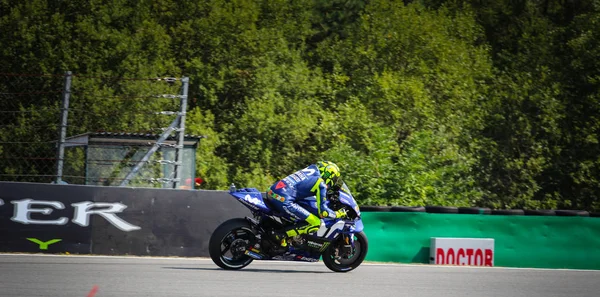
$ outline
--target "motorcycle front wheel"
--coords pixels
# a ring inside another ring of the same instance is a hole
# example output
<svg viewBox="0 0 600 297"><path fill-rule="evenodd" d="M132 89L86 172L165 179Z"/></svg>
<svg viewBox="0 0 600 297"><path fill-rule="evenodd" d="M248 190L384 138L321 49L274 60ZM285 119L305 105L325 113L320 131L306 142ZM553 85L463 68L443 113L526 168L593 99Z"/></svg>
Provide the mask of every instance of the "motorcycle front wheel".
<svg viewBox="0 0 600 297"><path fill-rule="evenodd" d="M254 259L244 253L249 245L256 240L256 236L249 222L242 218L234 218L223 223L213 232L209 241L209 253L211 258L216 265L227 270L237 270L245 267L251 263Z"/></svg>
<svg viewBox="0 0 600 297"><path fill-rule="evenodd" d="M368 248L368 241L365 233L361 231L350 236L354 236L354 246L349 252L344 252L343 246L346 244L341 236L328 247L323 254L322 257L324 264L331 270L335 272L348 272L358 267L364 260L367 254Z"/></svg>

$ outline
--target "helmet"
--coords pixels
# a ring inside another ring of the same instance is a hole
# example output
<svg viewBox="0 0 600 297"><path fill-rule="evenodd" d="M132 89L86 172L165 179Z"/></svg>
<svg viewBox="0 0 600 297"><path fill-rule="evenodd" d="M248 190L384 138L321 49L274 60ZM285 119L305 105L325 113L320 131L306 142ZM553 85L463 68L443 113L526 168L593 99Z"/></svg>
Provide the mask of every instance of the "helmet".
<svg viewBox="0 0 600 297"><path fill-rule="evenodd" d="M341 177L340 171L337 165L332 162L328 161L320 161L316 163L316 164L320 172L321 178L324 180L328 187L333 187L333 186L338 184L340 180L340 175Z"/></svg>

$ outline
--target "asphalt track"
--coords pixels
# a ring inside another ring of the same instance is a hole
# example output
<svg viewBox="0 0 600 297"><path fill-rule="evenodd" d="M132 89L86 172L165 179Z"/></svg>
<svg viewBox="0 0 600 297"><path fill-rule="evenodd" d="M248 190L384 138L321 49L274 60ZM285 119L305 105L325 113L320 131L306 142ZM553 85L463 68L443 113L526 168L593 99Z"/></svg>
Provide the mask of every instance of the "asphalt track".
<svg viewBox="0 0 600 297"><path fill-rule="evenodd" d="M600 296L600 271L523 269L461 267L448 267L424 265L376 264L366 263L350 273L335 273L330 271L321 263L277 262L256 261L240 271L225 271L214 265L210 259L193 258L187 259L175 258L29 255L24 254L0 254L0 297L31 297L35 296L54 297L111 297L142 296L148 297L187 296L275 296L279 297L292 296L399 296L416 297L429 296L442 297L490 296L515 297L520 296L527 297L576 296L595 297Z"/></svg>

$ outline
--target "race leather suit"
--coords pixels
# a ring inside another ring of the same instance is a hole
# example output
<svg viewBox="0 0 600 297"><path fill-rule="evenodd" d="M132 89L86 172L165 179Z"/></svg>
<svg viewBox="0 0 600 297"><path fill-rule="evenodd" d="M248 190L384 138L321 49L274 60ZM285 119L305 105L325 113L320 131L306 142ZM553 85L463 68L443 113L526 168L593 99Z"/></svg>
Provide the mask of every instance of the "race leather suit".
<svg viewBox="0 0 600 297"><path fill-rule="evenodd" d="M289 228L285 232L288 237L292 237L301 234L316 232L319 228L321 223L321 218L336 218L336 213L326 206L326 200L327 186L321 177L320 172L317 166L313 164L288 176L272 185L267 192L267 197L269 197L278 211L301 222ZM316 198L316 207L318 211L319 217L311 213L307 210L296 203L295 201L304 199L315 196Z"/></svg>

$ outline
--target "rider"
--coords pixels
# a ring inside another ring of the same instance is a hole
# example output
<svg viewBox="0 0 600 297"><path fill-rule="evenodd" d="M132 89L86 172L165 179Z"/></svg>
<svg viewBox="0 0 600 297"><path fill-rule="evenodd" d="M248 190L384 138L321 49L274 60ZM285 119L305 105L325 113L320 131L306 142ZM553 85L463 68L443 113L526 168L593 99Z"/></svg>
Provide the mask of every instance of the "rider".
<svg viewBox="0 0 600 297"><path fill-rule="evenodd" d="M340 172L338 166L332 162L328 161L319 161L280 180L271 186L267 193L267 197L269 197L278 211L287 215L299 222L283 230L274 233L275 238L281 241L281 246L287 246L286 238L298 235L316 232L320 227L322 218L340 218L346 215L345 211L340 210L336 212L327 207L325 203L328 189L338 187L341 183ZM314 215L307 210L296 203L295 201L305 199L316 195L316 205L319 216Z"/></svg>

